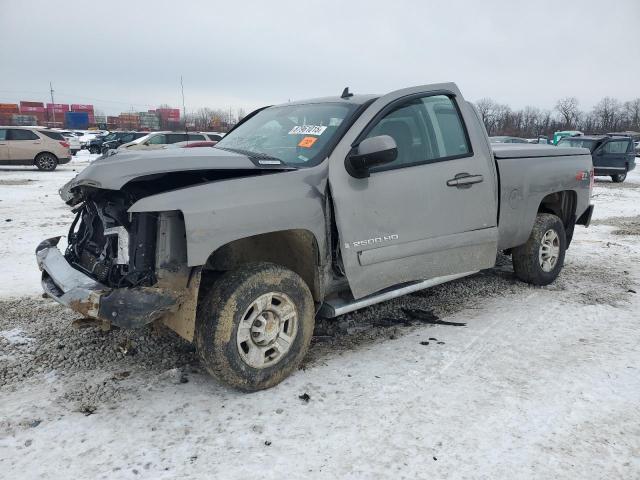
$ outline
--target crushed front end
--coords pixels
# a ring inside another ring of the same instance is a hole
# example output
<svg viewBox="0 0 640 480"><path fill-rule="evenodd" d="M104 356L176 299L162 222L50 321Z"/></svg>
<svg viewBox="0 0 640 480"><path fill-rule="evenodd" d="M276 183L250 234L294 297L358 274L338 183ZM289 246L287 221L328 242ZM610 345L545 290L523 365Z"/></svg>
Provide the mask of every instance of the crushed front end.
<svg viewBox="0 0 640 480"><path fill-rule="evenodd" d="M58 246L60 236L46 240L36 248L37 261L42 273L42 283L45 293L53 299L85 316L109 322L124 328L133 328L142 326L176 311L185 298L189 296L189 286L194 272L187 267L184 243L184 225L179 212L131 213L127 211L138 198L129 192L106 190L89 187L77 187L67 202L74 207L75 218L69 230L67 247L63 255Z"/></svg>

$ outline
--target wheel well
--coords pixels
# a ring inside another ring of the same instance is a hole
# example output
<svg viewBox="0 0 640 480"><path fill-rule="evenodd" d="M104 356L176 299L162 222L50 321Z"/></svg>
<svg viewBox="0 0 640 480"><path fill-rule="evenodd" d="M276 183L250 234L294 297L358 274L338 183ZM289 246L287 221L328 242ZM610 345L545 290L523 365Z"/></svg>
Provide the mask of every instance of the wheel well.
<svg viewBox="0 0 640 480"><path fill-rule="evenodd" d="M319 301L322 297L322 283L320 279L320 262L318 245L314 235L310 231L302 229L293 229L260 234L236 240L221 247L211 254L205 265L205 270L216 272L222 272L235 269L244 264L258 262L272 262L283 266L297 273L308 285L315 300Z"/></svg>
<svg viewBox="0 0 640 480"><path fill-rule="evenodd" d="M40 151L34 158L34 163L37 159L37 158L44 154L48 154L52 155L58 160L57 154L56 156L53 152L45 151Z"/></svg>
<svg viewBox="0 0 640 480"><path fill-rule="evenodd" d="M538 213L548 213L556 215L562 220L567 236L567 246L570 244L576 220L575 214L577 201L577 194L573 191L562 191L549 194L543 198L538 208Z"/></svg>

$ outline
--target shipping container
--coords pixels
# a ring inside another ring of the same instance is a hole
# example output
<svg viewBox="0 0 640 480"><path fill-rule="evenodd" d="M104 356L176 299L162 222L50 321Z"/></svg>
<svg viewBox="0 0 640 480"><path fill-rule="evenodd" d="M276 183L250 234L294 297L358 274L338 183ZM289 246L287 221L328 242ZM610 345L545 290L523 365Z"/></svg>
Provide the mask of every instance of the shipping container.
<svg viewBox="0 0 640 480"><path fill-rule="evenodd" d="M67 104L55 104L47 103L46 107L48 111L49 110L60 110L64 112L68 112L69 110L69 105Z"/></svg>
<svg viewBox="0 0 640 480"><path fill-rule="evenodd" d="M94 106L89 104L71 104L71 111L74 112L93 112L94 110Z"/></svg>
<svg viewBox="0 0 640 480"><path fill-rule="evenodd" d="M12 114L12 124L18 126L33 126L37 125L37 118L32 115Z"/></svg>
<svg viewBox="0 0 640 480"><path fill-rule="evenodd" d="M21 111L24 107L33 107L44 108L44 103L42 102L22 101L20 101L20 107Z"/></svg>
<svg viewBox="0 0 640 480"><path fill-rule="evenodd" d="M89 124L88 112L65 112L64 119L65 127L69 129L86 129Z"/></svg>
<svg viewBox="0 0 640 480"><path fill-rule="evenodd" d="M20 112L23 113L27 112L30 114L34 112L42 113L46 112L44 107L33 106L29 106L21 105L20 108Z"/></svg>
<svg viewBox="0 0 640 480"><path fill-rule="evenodd" d="M19 109L18 104L2 103L0 103L0 111L4 112L5 114L6 112L13 113L19 113Z"/></svg>

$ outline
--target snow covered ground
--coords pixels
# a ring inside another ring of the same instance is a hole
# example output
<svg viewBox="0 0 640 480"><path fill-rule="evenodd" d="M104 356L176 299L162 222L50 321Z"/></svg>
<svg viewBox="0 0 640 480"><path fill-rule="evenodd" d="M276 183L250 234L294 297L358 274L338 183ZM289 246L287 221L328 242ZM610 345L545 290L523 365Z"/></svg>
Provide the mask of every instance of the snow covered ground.
<svg viewBox="0 0 640 480"><path fill-rule="evenodd" d="M516 281L507 257L492 270L319 324L305 367L272 390L243 395L217 384L202 371L191 347L170 332L75 329L70 324L77 316L38 296L41 289L33 252L40 239L66 232L71 216L55 191L87 162L86 155L53 173L0 167L0 472L4 478L359 478L599 478L638 478L640 470L640 296L640 168L631 173L624 184L596 181L594 226L577 229L561 278L549 287L535 288ZM419 309L464 326L426 325L410 319L410 309Z"/></svg>

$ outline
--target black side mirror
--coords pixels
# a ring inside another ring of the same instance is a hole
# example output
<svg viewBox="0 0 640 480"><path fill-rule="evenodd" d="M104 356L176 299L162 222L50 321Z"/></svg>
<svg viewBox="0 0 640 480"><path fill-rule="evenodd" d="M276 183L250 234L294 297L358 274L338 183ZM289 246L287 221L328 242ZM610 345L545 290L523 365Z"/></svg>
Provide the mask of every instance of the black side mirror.
<svg viewBox="0 0 640 480"><path fill-rule="evenodd" d="M397 146L395 141L390 135L382 135L374 137L368 138L359 143L345 159L345 168L350 175L356 178L366 178L370 176L369 169L372 167L393 162L397 157Z"/></svg>

